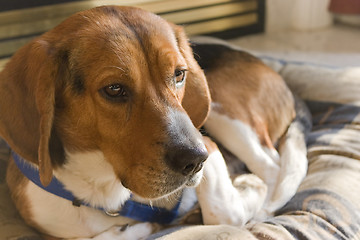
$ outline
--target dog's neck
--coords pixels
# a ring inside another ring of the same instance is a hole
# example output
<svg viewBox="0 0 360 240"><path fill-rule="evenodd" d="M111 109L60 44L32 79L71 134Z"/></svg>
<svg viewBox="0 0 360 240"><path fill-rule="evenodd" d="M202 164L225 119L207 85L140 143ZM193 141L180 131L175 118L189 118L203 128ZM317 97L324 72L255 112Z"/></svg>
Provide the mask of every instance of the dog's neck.
<svg viewBox="0 0 360 240"><path fill-rule="evenodd" d="M63 183L66 189L74 193L77 198L87 201L90 205L95 207L100 206L105 209L112 210L118 210L130 197L132 192L123 186L116 176L111 165L106 161L102 152L98 151L78 153L70 153L66 150L67 161L63 166L54 171L55 176ZM185 188L163 198L152 200L144 199L134 194L132 195L132 199L138 202L155 207L164 208L172 211L179 203L181 201L178 211L179 217L188 212L195 204L197 200L195 189L191 188ZM84 168L84 163L86 164L86 168Z"/></svg>
<svg viewBox="0 0 360 240"><path fill-rule="evenodd" d="M194 205L197 199L194 195L194 189L183 189L166 197L152 201L138 197L134 194L130 194L130 190L126 189L116 177L112 169L111 165L106 162L102 153L98 151L97 152L77 153L67 153L67 163L55 170L54 173L55 177L51 181L50 185L45 187L41 184L37 167L23 159L14 152L12 152L13 158L18 167L28 179L50 194L53 194L65 199L69 200L76 206L84 205L101 210L110 216L121 216L131 218L138 221L153 222L168 224L187 213ZM185 201L179 201L185 198Z"/></svg>
<svg viewBox="0 0 360 240"><path fill-rule="evenodd" d="M66 156L67 160L65 164L54 171L54 175L62 182L66 189L72 192L76 198L81 199L88 203L90 206L97 207L101 207L107 210L117 210L130 198L131 192L122 185L120 181L116 178L111 165L107 163L102 152L97 151L78 153L70 153L66 151Z"/></svg>
<svg viewBox="0 0 360 240"><path fill-rule="evenodd" d="M78 153L70 153L66 151L67 160L65 164L54 171L54 175L64 184L65 188L73 193L78 199L82 199L91 206L96 207L100 207L107 210L112 211L120 209L123 204L131 197L131 191L123 186L116 176L111 165L106 161L102 151L97 151ZM165 199L151 200L144 199L133 194L132 199L138 202L149 205L168 209L172 209L177 204L181 197L181 191L180 191L169 196Z"/></svg>

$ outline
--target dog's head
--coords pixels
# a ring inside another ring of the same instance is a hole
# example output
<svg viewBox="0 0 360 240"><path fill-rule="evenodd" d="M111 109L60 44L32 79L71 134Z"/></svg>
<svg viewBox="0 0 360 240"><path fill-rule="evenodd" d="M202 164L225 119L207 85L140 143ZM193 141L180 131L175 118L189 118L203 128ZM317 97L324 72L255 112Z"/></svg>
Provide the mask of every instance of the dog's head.
<svg viewBox="0 0 360 240"><path fill-rule="evenodd" d="M79 13L69 18L52 30L31 42L16 53L0 75L0 133L14 150L23 157L39 165L41 180L45 185L50 182L53 169L65 163L64 149L70 152L83 152L98 150L102 152L123 185L142 197L151 198L159 197L169 193L189 182L193 181L208 155L197 128L202 125L208 115L210 98L204 74L194 59L182 28L169 23L155 15L136 8L107 6L93 9Z"/></svg>

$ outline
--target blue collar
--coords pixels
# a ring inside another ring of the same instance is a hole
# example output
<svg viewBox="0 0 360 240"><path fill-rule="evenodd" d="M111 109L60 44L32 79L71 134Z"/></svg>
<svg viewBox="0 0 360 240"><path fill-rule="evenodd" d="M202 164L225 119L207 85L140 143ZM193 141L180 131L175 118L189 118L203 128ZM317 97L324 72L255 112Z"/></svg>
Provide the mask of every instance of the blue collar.
<svg viewBox="0 0 360 240"><path fill-rule="evenodd" d="M169 224L173 222L178 216L178 212L180 200L173 209L169 210L164 208L155 207L134 201L130 199L131 200L127 200L118 212L113 212L109 213L102 208L96 208L104 212L110 216L121 216L133 219L134 220L144 222L150 222L162 224ZM82 205L90 207L88 204L76 199L72 193L64 188L64 186L57 178L53 177L52 180L48 186L43 186L40 180L38 169L34 167L22 158L19 155L12 151L12 156L17 166L22 173L30 180L35 184L46 191L60 197L68 200L72 202L74 206L78 206Z"/></svg>

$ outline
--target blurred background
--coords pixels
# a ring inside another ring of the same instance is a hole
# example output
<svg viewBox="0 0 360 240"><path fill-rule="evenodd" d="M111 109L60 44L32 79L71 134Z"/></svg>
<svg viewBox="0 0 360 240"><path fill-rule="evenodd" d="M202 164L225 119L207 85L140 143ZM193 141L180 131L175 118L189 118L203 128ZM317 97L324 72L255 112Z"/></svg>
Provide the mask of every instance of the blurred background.
<svg viewBox="0 0 360 240"><path fill-rule="evenodd" d="M137 6L156 13L168 20L184 26L189 35L208 35L225 39L256 54L270 56L284 60L303 62L309 62L322 65L343 67L350 66L360 66L360 0L80 0L76 1L66 0L14 0L8 1L2 0L0 4L0 69L17 49L35 37L52 28L70 15L78 11L101 5L130 5Z"/></svg>
<svg viewBox="0 0 360 240"><path fill-rule="evenodd" d="M232 40L232 42L244 48L258 52L262 55L272 56L281 59L299 62L308 62L321 65L342 67L351 66L360 66L360 0L266 0L265 33Z"/></svg>

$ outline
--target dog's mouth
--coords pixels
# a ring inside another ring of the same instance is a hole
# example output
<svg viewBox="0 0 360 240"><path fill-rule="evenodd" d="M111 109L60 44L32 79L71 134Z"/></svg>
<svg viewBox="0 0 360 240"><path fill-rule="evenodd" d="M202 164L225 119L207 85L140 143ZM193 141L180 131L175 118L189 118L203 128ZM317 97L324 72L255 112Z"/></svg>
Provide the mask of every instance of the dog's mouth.
<svg viewBox="0 0 360 240"><path fill-rule="evenodd" d="M173 184L175 185L169 184L159 188L165 192L163 192L164 194L157 197L158 198L162 198L167 197L173 194L178 192L187 187L188 187L192 188L197 186L200 182L202 178L203 174L202 168L201 167L198 171L191 175L183 179L183 181L178 181L178 184Z"/></svg>
<svg viewBox="0 0 360 240"><path fill-rule="evenodd" d="M196 187L200 182L202 178L203 174L203 171L202 164L199 168L194 171L194 173L186 177L184 177L182 183L176 186L177 185L173 185L169 184L165 186L168 192L166 195L171 195L171 194L180 190L186 187ZM179 182L181 182L180 180Z"/></svg>
<svg viewBox="0 0 360 240"><path fill-rule="evenodd" d="M186 187L196 187L200 182L202 178L203 174L203 164L201 164L201 165L197 170L196 168L195 172L189 179L186 183Z"/></svg>
<svg viewBox="0 0 360 240"><path fill-rule="evenodd" d="M179 174L172 174L167 171L161 171L157 173L152 171L151 173L147 172L142 174L144 176L148 176L148 179L139 179L136 181L121 181L123 186L128 189L135 194L145 199L153 200L169 196L187 187L196 187L200 182L202 178L203 174L203 164L193 171L193 173L187 176L183 176Z"/></svg>

